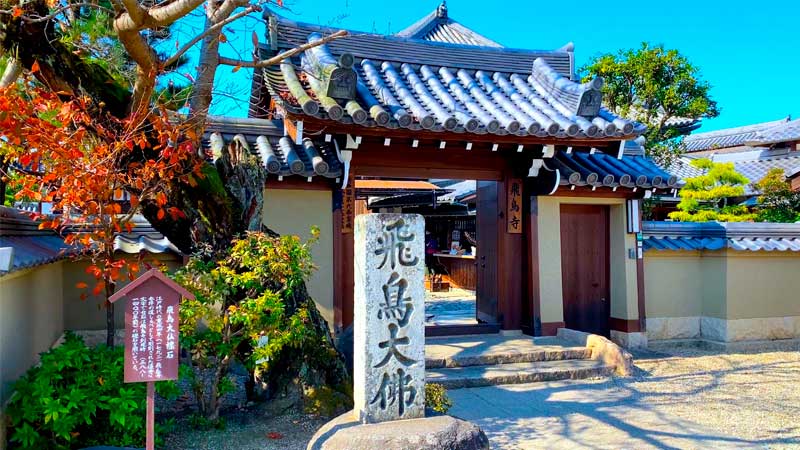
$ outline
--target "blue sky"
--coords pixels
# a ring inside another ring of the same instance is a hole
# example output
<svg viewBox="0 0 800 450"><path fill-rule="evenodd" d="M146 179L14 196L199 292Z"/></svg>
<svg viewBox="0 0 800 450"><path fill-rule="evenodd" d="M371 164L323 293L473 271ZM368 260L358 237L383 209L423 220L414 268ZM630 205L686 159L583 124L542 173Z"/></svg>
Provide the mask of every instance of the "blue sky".
<svg viewBox="0 0 800 450"><path fill-rule="evenodd" d="M703 131L777 119L790 115L794 118L800 117L800 3L796 0L729 1L675 0L668 2L640 0L549 2L536 0L522 1L448 0L449 17L508 47L535 49L555 49L571 41L575 44L577 65L581 66L594 55L635 47L646 41L677 49L701 70L703 78L711 83L713 96L723 110L719 118L704 121ZM413 0L386 2L371 0L287 0L287 9L280 13L296 20L358 30L384 33L400 31L437 7L440 0ZM233 74L228 66L218 70L218 84L225 93L217 96L214 113L246 117L251 71L242 70ZM250 54L252 30L263 36L263 23L250 19L236 23L226 34L230 42L224 45L226 55Z"/></svg>

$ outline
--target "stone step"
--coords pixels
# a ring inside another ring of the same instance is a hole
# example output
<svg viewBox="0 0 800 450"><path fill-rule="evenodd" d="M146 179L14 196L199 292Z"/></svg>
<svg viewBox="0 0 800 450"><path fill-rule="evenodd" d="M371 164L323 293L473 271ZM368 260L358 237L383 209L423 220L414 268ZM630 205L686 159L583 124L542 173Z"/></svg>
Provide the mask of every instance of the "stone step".
<svg viewBox="0 0 800 450"><path fill-rule="evenodd" d="M471 336L427 339L426 348L426 369L432 369L492 365L546 361L573 360L587 359L591 357L591 349L571 342L551 337L540 338L520 337L505 337L493 335Z"/></svg>
<svg viewBox="0 0 800 450"><path fill-rule="evenodd" d="M521 363L430 369L426 370L426 382L443 384L447 389L453 389L508 384L518 384L536 382L607 377L614 373L614 367L597 360L583 359L573 359L571 360L541 361Z"/></svg>

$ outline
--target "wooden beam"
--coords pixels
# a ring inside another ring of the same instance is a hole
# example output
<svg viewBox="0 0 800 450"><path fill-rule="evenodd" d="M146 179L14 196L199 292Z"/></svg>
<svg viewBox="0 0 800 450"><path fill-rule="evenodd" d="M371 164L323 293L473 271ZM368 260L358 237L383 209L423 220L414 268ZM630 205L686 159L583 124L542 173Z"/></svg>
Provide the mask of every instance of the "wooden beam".
<svg viewBox="0 0 800 450"><path fill-rule="evenodd" d="M514 179L510 170L505 173L502 181L498 182L498 234L497 259L498 289L498 320L503 330L516 330L521 328L522 301L524 288L523 271L525 254L523 252L523 235L509 233L506 226L506 213L508 205L507 189Z"/></svg>
<svg viewBox="0 0 800 450"><path fill-rule="evenodd" d="M388 148L366 140L358 150L354 151L350 170L357 170L360 176L411 178L425 179L436 178L443 178L473 180L502 180L503 172L508 164L504 158L499 158L490 154L479 154L473 151L467 153L465 149L441 150L436 147L422 147L408 151L398 151L398 142Z"/></svg>
<svg viewBox="0 0 800 450"><path fill-rule="evenodd" d="M613 317L609 317L609 326L611 330L619 331L627 333L638 332L644 331L640 324L639 319L621 319Z"/></svg>
<svg viewBox="0 0 800 450"><path fill-rule="evenodd" d="M538 196L527 194L528 200L524 213L525 225L524 244L526 251L526 264L525 269L527 298L523 302L523 309L524 317L522 325L525 333L535 336L542 336L540 285L539 270L540 265L538 247Z"/></svg>
<svg viewBox="0 0 800 450"><path fill-rule="evenodd" d="M643 242L639 240L639 236L638 235L636 241L637 257L636 261L637 277L637 298L639 329L642 333L646 331L646 302L645 279L644 271L643 248ZM639 230L643 230L642 223L642 209L640 205L639 212Z"/></svg>
<svg viewBox="0 0 800 450"><path fill-rule="evenodd" d="M552 196L573 197L585 197L608 198L617 198L628 199L643 198L645 190L640 188L634 193L631 188L620 188L615 191L608 187L598 187L596 190L592 191L591 186L574 186L574 189L570 186L561 185Z"/></svg>
<svg viewBox="0 0 800 450"><path fill-rule="evenodd" d="M355 210L354 205L347 207L346 202L354 203L354 196L340 189L336 189L333 193L333 226L334 230L333 249L334 271L334 327L337 334L352 324L353 320L354 294L354 235L352 229L347 230L347 223L354 223ZM349 189L353 190L355 175L351 169L348 185Z"/></svg>

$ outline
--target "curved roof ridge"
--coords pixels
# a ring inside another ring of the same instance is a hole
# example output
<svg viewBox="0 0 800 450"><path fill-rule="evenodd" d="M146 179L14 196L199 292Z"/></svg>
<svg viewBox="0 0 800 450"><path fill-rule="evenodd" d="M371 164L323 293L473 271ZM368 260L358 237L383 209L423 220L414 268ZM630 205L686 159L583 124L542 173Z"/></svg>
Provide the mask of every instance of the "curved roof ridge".
<svg viewBox="0 0 800 450"><path fill-rule="evenodd" d="M728 128L697 133L693 133L685 139L687 141L698 140L710 137L723 136L745 133L754 131L767 129L787 122L791 120L791 116L787 115L786 117L780 119L764 122Z"/></svg>
<svg viewBox="0 0 800 450"><path fill-rule="evenodd" d="M504 46L449 17L445 1L439 7L413 24L395 34L395 36L436 42L455 43L469 45L491 47L504 47Z"/></svg>
<svg viewBox="0 0 800 450"><path fill-rule="evenodd" d="M693 133L686 137L684 141L689 152L723 148L736 147L744 145L757 137L758 132L784 125L790 121L790 115L778 120L716 130L698 133Z"/></svg>
<svg viewBox="0 0 800 450"><path fill-rule="evenodd" d="M762 129L756 132L754 137L745 142L749 145L767 145L784 142L800 140L800 119L791 120L788 119L784 122L780 122L774 126Z"/></svg>
<svg viewBox="0 0 800 450"><path fill-rule="evenodd" d="M280 14L272 8L265 6L263 16L266 20L271 16L276 18L280 24L326 34L330 34L342 30L349 32L348 36L332 41L330 44L335 46L354 37L372 37L379 38L384 41L400 43L406 42L437 47L470 49L501 54L542 54L566 55L574 52L574 46L571 42L557 49L539 49L508 47L503 46L475 45L437 40L432 40L400 35L400 33L390 34L385 34L369 31L355 30L350 28L329 26L300 21L289 18ZM459 23L458 25L464 29L470 30Z"/></svg>

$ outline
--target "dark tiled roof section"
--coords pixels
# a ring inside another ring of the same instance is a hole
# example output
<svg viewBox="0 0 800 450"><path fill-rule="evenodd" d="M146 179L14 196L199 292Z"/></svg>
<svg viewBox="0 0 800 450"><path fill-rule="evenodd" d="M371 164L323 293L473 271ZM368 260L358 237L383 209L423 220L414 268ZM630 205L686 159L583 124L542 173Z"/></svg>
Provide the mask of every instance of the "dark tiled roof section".
<svg viewBox="0 0 800 450"><path fill-rule="evenodd" d="M778 143L800 141L800 119L780 123L770 128L764 129L756 132L754 137L746 142L747 145L759 146L760 145L769 145Z"/></svg>
<svg viewBox="0 0 800 450"><path fill-rule="evenodd" d="M560 185L589 186L594 187L660 189L670 189L676 187L679 180L676 176L666 173L648 158L641 156L623 155L621 159L598 151L594 153L578 151L568 152L557 152L554 158L545 161L549 168L560 170Z"/></svg>
<svg viewBox="0 0 800 450"><path fill-rule="evenodd" d="M215 131L209 137L209 146L213 149L236 143L244 145L249 152L257 156L269 174L284 176L298 175L304 177L323 176L329 178L337 178L342 176L343 167L332 144L304 139L302 145L297 145L287 136L274 135L268 131L264 134L256 135L246 134L226 135Z"/></svg>
<svg viewBox="0 0 800 450"><path fill-rule="evenodd" d="M39 222L35 221L27 214L13 208L0 206L0 247L10 247L14 249L12 265L10 272L0 272L2 274L53 262L63 258L69 255L69 247L60 236L50 230L38 230Z"/></svg>
<svg viewBox="0 0 800 450"><path fill-rule="evenodd" d="M720 250L726 248L741 251L800 251L800 224L753 223L749 222L739 223L720 223L716 222L702 223L674 222L643 222L644 250L669 251Z"/></svg>
<svg viewBox="0 0 800 450"><path fill-rule="evenodd" d="M744 160L724 161L715 161L718 162L732 162L737 172L743 175L752 183L756 183L765 177L770 170L777 168L784 170L786 176L791 176L794 170L800 167L800 152L791 152L785 155ZM692 166L690 158L681 158L669 168L668 172L677 176L682 180L703 175L705 171ZM754 195L758 193L750 184L745 187L745 195Z"/></svg>
<svg viewBox="0 0 800 450"><path fill-rule="evenodd" d="M480 47L397 36L391 36L350 30L350 36L329 42L330 51L335 54L350 53L358 59L368 59L421 65L442 66L458 69L494 71L509 73L529 73L534 60L543 57L560 75L572 78L572 54L565 49L553 50L529 50L502 48L487 46ZM265 16L274 23L275 33L268 33L276 38L277 50L286 50L305 44L312 33L330 34L340 29L297 22L287 19L267 9Z"/></svg>
<svg viewBox="0 0 800 450"><path fill-rule="evenodd" d="M288 63L265 69L265 80L273 98L291 113L371 127L422 129L460 133L487 134L608 140L635 138L645 130L642 126L601 109L593 116L581 116L585 96L599 98L599 79L583 84L575 83L561 76L539 58L525 74L466 70L428 65L399 64L387 61L365 59L355 66L358 82L356 100L344 103L318 94L320 87L314 75L305 76ZM333 59L334 52L324 45L308 52L322 52ZM307 54L302 65L307 73L312 72L309 61L317 57Z"/></svg>
<svg viewBox="0 0 800 450"><path fill-rule="evenodd" d="M414 39L437 42L475 46L492 47L502 47L500 44L468 28L449 17L446 5L443 3L438 8L409 27L397 33L396 36Z"/></svg>
<svg viewBox="0 0 800 450"><path fill-rule="evenodd" d="M759 132L769 129L788 122L789 117L783 119L757 124L719 130L701 133L693 133L684 140L687 151L691 152L741 146L755 138Z"/></svg>

